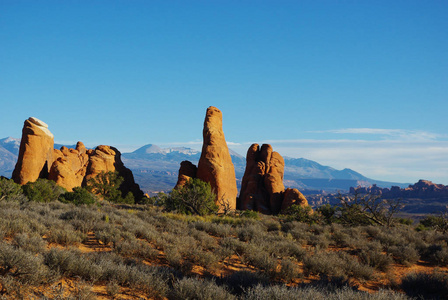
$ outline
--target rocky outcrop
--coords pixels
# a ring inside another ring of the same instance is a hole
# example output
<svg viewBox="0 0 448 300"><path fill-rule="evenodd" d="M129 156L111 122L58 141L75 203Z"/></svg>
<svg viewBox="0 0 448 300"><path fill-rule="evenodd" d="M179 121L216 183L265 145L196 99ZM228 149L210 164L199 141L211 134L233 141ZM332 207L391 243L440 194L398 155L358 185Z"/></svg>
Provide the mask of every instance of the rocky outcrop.
<svg viewBox="0 0 448 300"><path fill-rule="evenodd" d="M356 187L358 188L350 187L350 193L353 194L357 193L360 194L368 194L379 195L385 199L399 199L397 198L406 199L412 198L425 199L430 199L435 198L448 197L448 186L441 184L435 184L430 181L426 180L420 180L413 185L409 185L407 188L403 189L397 186L393 186L389 189L390 188L380 188L375 184L369 187Z"/></svg>
<svg viewBox="0 0 448 300"><path fill-rule="evenodd" d="M183 186L192 178L196 178L197 171L197 167L192 163L189 161L182 161L180 167L178 175L178 180L176 185L175 188L178 188Z"/></svg>
<svg viewBox="0 0 448 300"><path fill-rule="evenodd" d="M18 158L15 168L12 175L12 179L19 184L25 184L28 182L33 182L42 177L47 178L53 161L54 137L48 129L48 125L35 118L31 117L24 122Z"/></svg>
<svg viewBox="0 0 448 300"><path fill-rule="evenodd" d="M60 150L54 149L54 156L55 160L51 167L48 179L55 181L59 185L70 191L75 187L81 186L84 180L89 160L89 156L83 142L78 142L75 149L70 149L62 146Z"/></svg>
<svg viewBox="0 0 448 300"><path fill-rule="evenodd" d="M82 142L78 142L75 149L70 149L62 146L60 150L54 149L54 145L53 136L44 122L34 118L30 118L25 121L18 160L12 177L14 181L20 184L25 184L29 181L33 182L40 178L50 179L70 191L75 187L84 186L89 179L95 177L102 172L117 172L124 180L120 187L123 197L130 191L138 202L143 196L143 193L135 182L132 171L125 167L121 159L121 154L115 147L100 145L95 150L89 149L88 151Z"/></svg>
<svg viewBox="0 0 448 300"><path fill-rule="evenodd" d="M197 177L203 181L209 182L217 197L217 204L222 201L228 203L230 209L236 209L236 200L238 192L236 184L235 170L233 165L222 127L222 114L220 110L212 106L207 109L204 123L203 134L203 145L200 159L198 164Z"/></svg>
<svg viewBox="0 0 448 300"><path fill-rule="evenodd" d="M287 188L284 193L284 198L281 206L281 210L279 211L284 211L286 210L292 205L308 206L308 202L304 195L297 189L295 189Z"/></svg>
<svg viewBox="0 0 448 300"><path fill-rule="evenodd" d="M296 204L304 206L309 204L306 199L297 189L285 189L283 182L284 168L284 161L282 157L279 153L273 151L271 145L263 144L260 149L259 144L254 144L249 147L246 158L246 169L243 177L239 199L239 208L242 210L254 210L266 214L277 214L291 205Z"/></svg>
<svg viewBox="0 0 448 300"><path fill-rule="evenodd" d="M89 156L89 162L86 171L85 181L95 177L102 172L118 172L119 176L123 177L124 180L119 189L122 193L124 197L129 191L133 194L135 199L138 200L143 197L143 193L135 182L134 177L131 170L125 167L121 159L121 153L115 148L111 146L100 145L94 150L88 150L87 153Z"/></svg>
<svg viewBox="0 0 448 300"><path fill-rule="evenodd" d="M197 178L210 184L217 197L216 203L221 208L222 203L226 203L227 208L232 209L236 209L236 200L238 192L236 182L235 171L224 135L222 127L222 114L220 110L212 106L207 109L204 123L203 134L203 146L197 169L195 165L188 161L182 162L179 172L178 181L176 187L182 186L190 178Z"/></svg>

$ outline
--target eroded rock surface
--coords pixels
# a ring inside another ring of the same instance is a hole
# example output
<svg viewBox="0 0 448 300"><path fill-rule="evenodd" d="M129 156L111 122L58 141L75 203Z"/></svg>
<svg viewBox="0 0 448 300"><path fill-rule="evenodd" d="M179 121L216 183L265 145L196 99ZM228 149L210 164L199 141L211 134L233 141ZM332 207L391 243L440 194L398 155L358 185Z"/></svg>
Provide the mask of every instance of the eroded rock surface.
<svg viewBox="0 0 448 300"><path fill-rule="evenodd" d="M176 185L175 188L178 188L183 186L192 178L196 178L197 168L194 164L189 161L182 161L180 167L178 176L178 180Z"/></svg>
<svg viewBox="0 0 448 300"><path fill-rule="evenodd" d="M223 201L228 203L230 209L236 209L236 200L238 192L236 182L235 172L222 127L222 114L220 110L212 106L207 109L204 123L203 134L203 144L201 156L198 165L197 174L197 178L209 183L217 196L217 204Z"/></svg>
<svg viewBox="0 0 448 300"><path fill-rule="evenodd" d="M98 146L95 150L87 149L81 141L77 143L76 149L70 149L62 146L60 150L54 149L54 143L53 136L48 129L48 125L41 121L35 118L29 118L24 124L20 149L18 160L12 177L14 181L20 184L25 184L30 181L33 182L40 178L50 179L70 191L75 187L85 185L87 180L96 176L102 172L118 172L119 176L123 177L124 181L120 187L123 197L129 192L133 193L135 200L142 199L143 193L135 182L132 171L125 167L121 159L121 153L114 147L102 145Z"/></svg>
<svg viewBox="0 0 448 300"><path fill-rule="evenodd" d="M89 162L89 156L83 142L78 142L76 148L77 149L70 149L64 146L60 150L54 149L54 157L55 159L51 167L48 179L55 181L59 185L70 191L75 187L81 186L84 180L86 174L86 170Z"/></svg>
<svg viewBox="0 0 448 300"><path fill-rule="evenodd" d="M15 168L12 175L12 179L19 184L25 184L28 182L34 182L39 178L48 176L53 160L54 137L48 129L48 125L36 118L31 117L25 121L22 131L22 136L18 158Z"/></svg>
<svg viewBox="0 0 448 300"><path fill-rule="evenodd" d="M222 204L225 203L227 208L232 209L236 209L236 200L238 192L236 182L235 172L222 127L222 114L220 110L212 106L207 109L204 123L203 134L203 145L201 155L197 169L195 165L188 161L182 162L179 171L178 181L176 187L183 185L191 178L197 178L210 184L215 194L217 195L216 204L219 205L221 210L223 209Z"/></svg>
<svg viewBox="0 0 448 300"><path fill-rule="evenodd" d="M270 144L263 144L260 149L259 144L252 144L248 150L246 158L246 169L242 180L242 184L239 199L239 208L243 210L254 210L266 214L277 214L288 207L293 204L304 205L309 205L305 197L296 189L285 189L283 182L284 170L285 163L281 155L273 150Z"/></svg>

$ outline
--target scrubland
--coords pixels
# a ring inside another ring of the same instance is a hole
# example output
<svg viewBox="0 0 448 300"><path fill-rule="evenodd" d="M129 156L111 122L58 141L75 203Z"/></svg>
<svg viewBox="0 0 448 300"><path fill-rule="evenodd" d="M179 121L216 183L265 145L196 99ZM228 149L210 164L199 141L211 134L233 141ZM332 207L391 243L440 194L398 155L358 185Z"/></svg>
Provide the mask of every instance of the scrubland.
<svg viewBox="0 0 448 300"><path fill-rule="evenodd" d="M5 299L250 299L448 299L448 234L442 230L431 229L396 223L393 227L368 225L350 226L337 223L301 222L282 216L264 216L252 212L199 216L164 211L162 207L152 204L120 204L97 200L91 204L64 203L54 199L48 202L31 201L25 194L3 185L0 204L0 298Z"/></svg>

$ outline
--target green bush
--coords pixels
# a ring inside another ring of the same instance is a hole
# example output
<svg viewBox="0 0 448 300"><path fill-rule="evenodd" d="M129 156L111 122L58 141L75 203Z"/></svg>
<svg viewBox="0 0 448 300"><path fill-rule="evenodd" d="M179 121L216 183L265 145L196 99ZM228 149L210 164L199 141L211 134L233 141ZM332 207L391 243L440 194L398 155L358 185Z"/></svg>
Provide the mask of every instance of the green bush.
<svg viewBox="0 0 448 300"><path fill-rule="evenodd" d="M166 211L174 211L185 214L204 215L217 213L219 207L215 204L216 196L212 190L210 184L195 178L196 179L191 179L183 186L177 189L173 189L171 193L166 198L164 204Z"/></svg>
<svg viewBox="0 0 448 300"><path fill-rule="evenodd" d="M133 194L130 192L123 197L122 193L119 188L124 181L123 177L119 176L118 172L105 172L103 171L96 176L88 180L86 185L86 189L96 195L98 195L106 200L116 203L134 204L135 200Z"/></svg>
<svg viewBox="0 0 448 300"><path fill-rule="evenodd" d="M76 205L86 204L89 205L95 203L95 199L94 195L85 189L80 187L75 187L72 192L67 192L61 195L59 199L61 202L68 203L72 203Z"/></svg>
<svg viewBox="0 0 448 300"><path fill-rule="evenodd" d="M15 183L12 179L8 179L4 177L0 177L0 201L3 200L26 200L26 198L23 194L22 189L20 185Z"/></svg>
<svg viewBox="0 0 448 300"><path fill-rule="evenodd" d="M39 202L50 202L58 200L60 195L66 192L66 190L58 185L53 181L45 179L39 179L34 182L28 182L27 184L22 186L23 193L29 200Z"/></svg>
<svg viewBox="0 0 448 300"><path fill-rule="evenodd" d="M293 204L285 210L283 211L283 215L285 215L287 220L292 220L305 223L311 224L319 222L318 218L317 214L316 214L312 212L312 208L309 206L304 206Z"/></svg>
<svg viewBox="0 0 448 300"><path fill-rule="evenodd" d="M417 229L419 231L427 229L434 229L438 231L444 232L448 232L448 219L445 214L441 214L443 215L429 215L420 221L420 223Z"/></svg>

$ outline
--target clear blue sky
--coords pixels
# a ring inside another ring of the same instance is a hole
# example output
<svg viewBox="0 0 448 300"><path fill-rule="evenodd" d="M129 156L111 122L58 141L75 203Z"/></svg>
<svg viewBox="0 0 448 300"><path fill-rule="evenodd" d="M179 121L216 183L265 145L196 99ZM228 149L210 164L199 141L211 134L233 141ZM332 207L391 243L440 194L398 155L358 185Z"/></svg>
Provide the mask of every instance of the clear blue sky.
<svg viewBox="0 0 448 300"><path fill-rule="evenodd" d="M71 143L80 140L91 146L102 144L114 145L125 152L149 143L161 145L188 145L198 148L202 139L202 125L206 108L211 105L220 108L224 115L224 132L232 148L244 155L250 143L269 141L280 154L293 157L304 157L337 168L351 168L375 179L415 183L420 177L448 185L448 1L248 1L242 0L140 1L0 0L0 137L20 137L23 121L31 115L48 123L56 142Z"/></svg>

